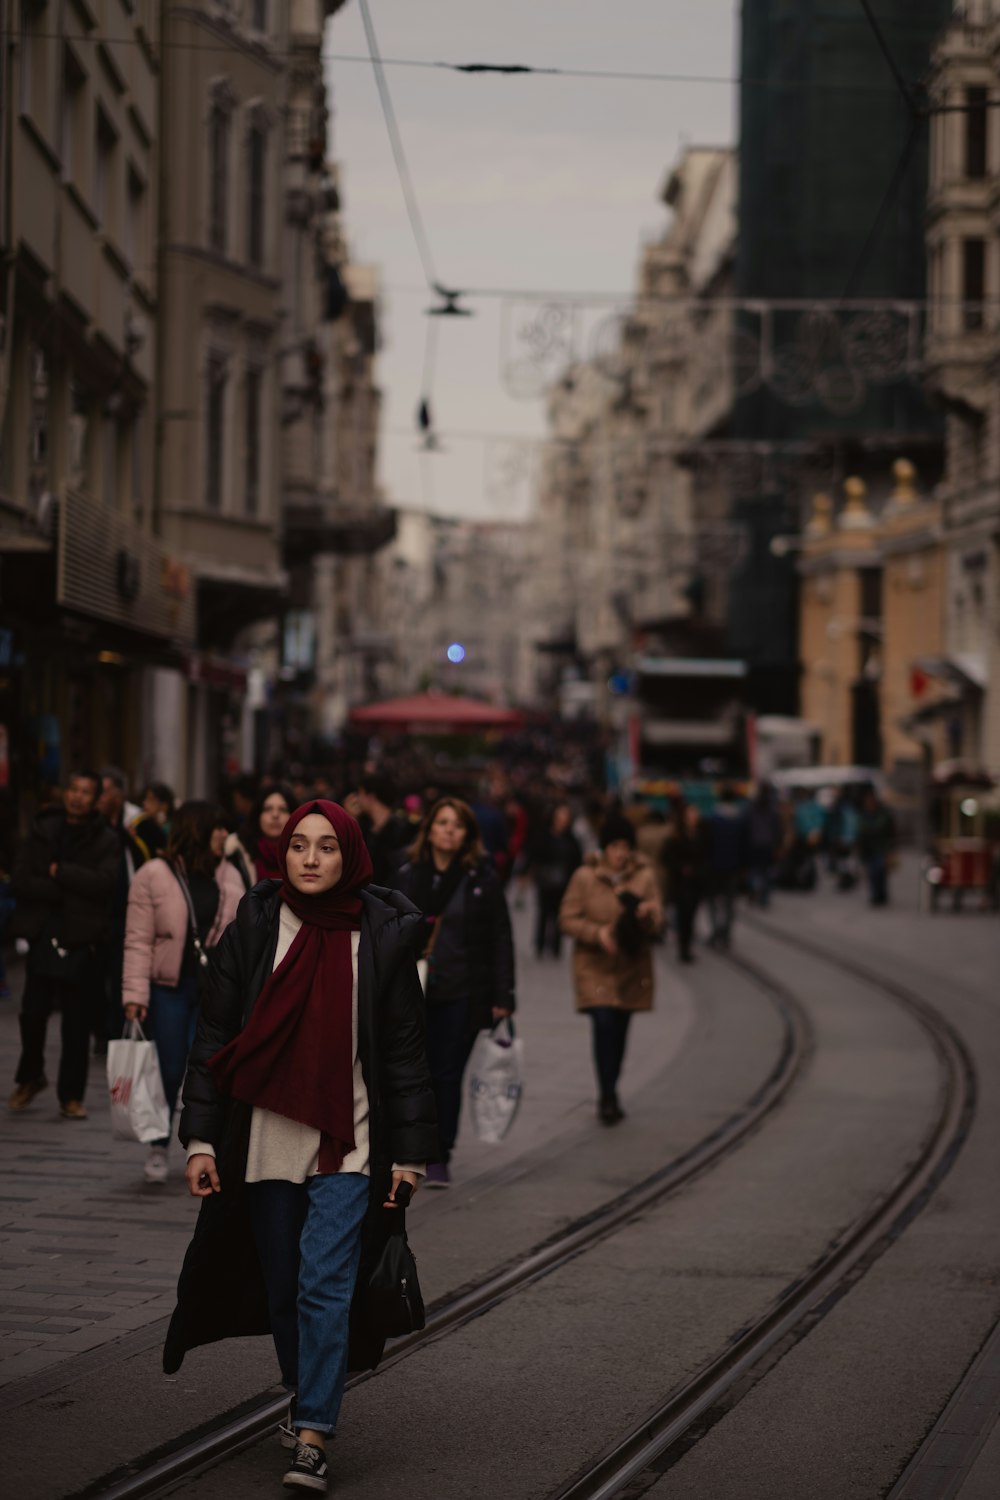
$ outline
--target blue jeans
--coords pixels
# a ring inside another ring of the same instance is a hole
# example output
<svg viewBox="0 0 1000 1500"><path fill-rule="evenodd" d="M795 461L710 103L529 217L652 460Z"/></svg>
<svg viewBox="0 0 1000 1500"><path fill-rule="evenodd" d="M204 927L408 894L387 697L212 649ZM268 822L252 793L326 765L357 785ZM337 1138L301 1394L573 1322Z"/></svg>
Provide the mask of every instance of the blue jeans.
<svg viewBox="0 0 1000 1500"><path fill-rule="evenodd" d="M196 1032L199 1010L197 980L185 979L175 988L151 983L147 1033L155 1043L164 1089L172 1120L175 1106L185 1074L187 1061ZM162 1147L169 1145L169 1135L152 1144Z"/></svg>
<svg viewBox="0 0 1000 1500"><path fill-rule="evenodd" d="M270 1180L246 1185L253 1229L267 1292L272 1332L284 1384L296 1393L295 1427L331 1435L336 1429L347 1373L350 1309L357 1278L361 1248L361 1229L369 1199L369 1178L360 1174L313 1175L304 1183Z"/></svg>

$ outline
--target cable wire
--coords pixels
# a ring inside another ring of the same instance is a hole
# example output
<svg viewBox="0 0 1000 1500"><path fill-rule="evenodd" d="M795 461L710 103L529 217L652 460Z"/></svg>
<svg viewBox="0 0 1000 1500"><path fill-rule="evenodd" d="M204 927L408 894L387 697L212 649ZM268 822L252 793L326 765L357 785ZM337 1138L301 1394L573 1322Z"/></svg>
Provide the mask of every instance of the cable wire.
<svg viewBox="0 0 1000 1500"><path fill-rule="evenodd" d="M431 290L438 290L439 283L428 238L417 199L380 54L368 0L358 0L381 106L408 215L426 279Z"/></svg>
<svg viewBox="0 0 1000 1500"><path fill-rule="evenodd" d="M907 173L916 144L924 123L923 117L919 114L913 118L911 127L873 222L845 288L844 301L851 298L860 282L882 230L883 225L893 205Z"/></svg>
<svg viewBox="0 0 1000 1500"><path fill-rule="evenodd" d="M898 89L912 115L919 118L924 112L902 72L889 45L886 37L875 15L869 0L859 0L880 49L892 74Z"/></svg>

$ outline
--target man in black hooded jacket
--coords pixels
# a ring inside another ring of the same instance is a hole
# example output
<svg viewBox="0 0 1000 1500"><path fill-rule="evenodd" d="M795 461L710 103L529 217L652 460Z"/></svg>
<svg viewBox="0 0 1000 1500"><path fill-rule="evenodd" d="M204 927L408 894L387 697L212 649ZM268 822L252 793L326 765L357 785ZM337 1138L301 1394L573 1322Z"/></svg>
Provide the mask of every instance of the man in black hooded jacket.
<svg viewBox="0 0 1000 1500"><path fill-rule="evenodd" d="M90 1029L89 996L98 949L107 936L120 855L117 837L95 807L102 785L96 773L83 772L70 776L62 808L40 812L15 862L12 882L18 903L8 935L28 939L29 951L20 1022L22 1049L9 1109L21 1113L45 1086L45 1044L49 1013L61 1009L61 1055L57 1088L60 1110L65 1119L86 1119L83 1102L87 1080Z"/></svg>

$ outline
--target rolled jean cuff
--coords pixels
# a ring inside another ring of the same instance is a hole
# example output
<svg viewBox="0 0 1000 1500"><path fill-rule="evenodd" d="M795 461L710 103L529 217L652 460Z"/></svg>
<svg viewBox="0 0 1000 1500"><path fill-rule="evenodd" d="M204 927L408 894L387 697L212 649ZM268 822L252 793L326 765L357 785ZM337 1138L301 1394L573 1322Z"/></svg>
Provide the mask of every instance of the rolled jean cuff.
<svg viewBox="0 0 1000 1500"><path fill-rule="evenodd" d="M313 1422L300 1418L297 1414L293 1429L297 1435L304 1430L313 1431L325 1436L331 1435L335 1430L332 1424Z"/></svg>

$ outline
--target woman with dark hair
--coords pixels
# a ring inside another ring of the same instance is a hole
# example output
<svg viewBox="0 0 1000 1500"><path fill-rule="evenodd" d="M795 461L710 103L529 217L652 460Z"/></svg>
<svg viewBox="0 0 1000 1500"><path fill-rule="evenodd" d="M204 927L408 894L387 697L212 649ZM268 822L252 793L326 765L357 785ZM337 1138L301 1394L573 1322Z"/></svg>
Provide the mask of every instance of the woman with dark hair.
<svg viewBox="0 0 1000 1500"><path fill-rule="evenodd" d="M122 992L125 1020L149 1021L149 1033L156 1046L167 1101L172 1115L197 1026L200 988L210 953L235 915L244 887L234 868L222 857L226 834L223 812L206 801L189 801L175 812L165 856L150 860L137 871L129 890L126 915ZM169 1135L151 1144L144 1171L145 1181L158 1184L167 1180Z"/></svg>
<svg viewBox="0 0 1000 1500"><path fill-rule="evenodd" d="M185 1083L180 1136L188 1151L187 1176L190 1193L205 1200L185 1262L164 1354L165 1372L178 1369L188 1348L227 1337L271 1331L292 1406L289 1422L296 1452L284 1484L319 1491L327 1490L327 1446L336 1428L348 1366L359 1369L377 1363L383 1343L366 1324L363 1297L351 1311L363 1248L370 1257L390 1228L397 1191L404 1181L415 1191L426 1160L437 1152L433 1097L424 1049L423 1007L413 950L420 914L397 893L367 891L372 868L359 825L341 806L320 799L301 806L288 821L279 841L280 880L260 883L244 900L214 959Z"/></svg>
<svg viewBox="0 0 1000 1500"><path fill-rule="evenodd" d="M653 969L651 944L662 923L662 909L654 872L648 860L636 851L636 830L624 814L612 814L602 828L599 852L589 857L572 876L560 909L561 931L574 939L573 972L577 1009L590 1014L595 1068L599 1090L598 1117L603 1125L615 1125L624 1118L617 1091L632 1013L653 1009Z"/></svg>
<svg viewBox="0 0 1000 1500"><path fill-rule="evenodd" d="M296 804L296 799L291 789L281 784L274 784L261 790L243 827L228 836L225 845L225 856L241 876L245 890L249 890L261 880L280 878L280 871L278 851L281 834Z"/></svg>
<svg viewBox="0 0 1000 1500"><path fill-rule="evenodd" d="M169 837L175 806L174 792L166 783L152 782L144 786L141 798L141 812L131 823L131 832L141 842L144 857L149 858L163 850L166 846Z"/></svg>
<svg viewBox="0 0 1000 1500"><path fill-rule="evenodd" d="M477 1033L515 1012L514 951L508 910L501 882L482 847L477 820L468 804L447 796L437 801L425 818L409 856L395 884L422 912L425 922L424 955L427 960L427 1054L436 1099L441 1148L440 1160L427 1165L427 1187L447 1187L450 1183L449 1161L458 1133L464 1073Z"/></svg>

